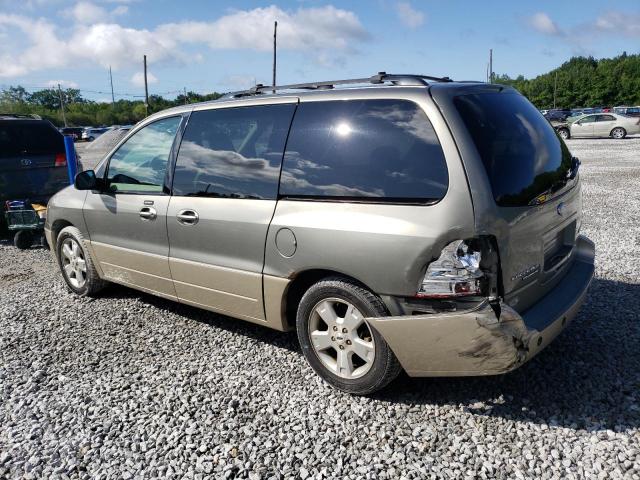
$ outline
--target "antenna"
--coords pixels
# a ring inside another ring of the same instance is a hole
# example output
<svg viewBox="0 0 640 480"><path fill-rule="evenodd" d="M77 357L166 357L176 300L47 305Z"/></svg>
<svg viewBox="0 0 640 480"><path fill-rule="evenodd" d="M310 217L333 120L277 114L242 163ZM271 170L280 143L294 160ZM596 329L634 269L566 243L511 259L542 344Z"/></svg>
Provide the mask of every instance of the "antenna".
<svg viewBox="0 0 640 480"><path fill-rule="evenodd" d="M272 84L273 88L272 93L276 92L275 88L276 86L276 65L277 67L276 60L277 38L277 21L275 21L274 24L273 47L273 69Z"/></svg>
<svg viewBox="0 0 640 480"><path fill-rule="evenodd" d="M145 55L143 56L144 72L144 76L145 96L145 105L146 115L148 115L148 108L149 104L148 97L148 93L147 72L147 56Z"/></svg>
<svg viewBox="0 0 640 480"><path fill-rule="evenodd" d="M61 109L64 125L66 127L67 127L67 123L65 113L63 96L61 90L60 84L58 82L58 91Z"/></svg>
<svg viewBox="0 0 640 480"><path fill-rule="evenodd" d="M115 107L115 100L114 93L113 82L111 66L109 66L109 72L111 89L112 101L112 107L116 108Z"/></svg>

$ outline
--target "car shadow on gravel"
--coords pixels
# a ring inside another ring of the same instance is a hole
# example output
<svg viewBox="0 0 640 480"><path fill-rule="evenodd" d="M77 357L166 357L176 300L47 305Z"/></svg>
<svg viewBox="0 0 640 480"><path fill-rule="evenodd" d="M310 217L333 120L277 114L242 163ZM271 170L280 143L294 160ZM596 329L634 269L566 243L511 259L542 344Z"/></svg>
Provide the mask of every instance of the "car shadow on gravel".
<svg viewBox="0 0 640 480"><path fill-rule="evenodd" d="M394 403L454 405L475 414L570 428L593 430L610 429L623 431L640 427L640 284L594 279L586 301L579 314L565 331L541 353L519 369L501 376L456 378L409 378L404 375L374 398Z"/></svg>
<svg viewBox="0 0 640 480"><path fill-rule="evenodd" d="M260 343L264 343L295 352L301 353L297 340L295 332L282 332L257 324L236 319L220 314L173 301L115 284L111 284L99 297L104 298L134 299L139 298L146 303L155 307L207 325L213 327L225 330L231 333L245 336Z"/></svg>

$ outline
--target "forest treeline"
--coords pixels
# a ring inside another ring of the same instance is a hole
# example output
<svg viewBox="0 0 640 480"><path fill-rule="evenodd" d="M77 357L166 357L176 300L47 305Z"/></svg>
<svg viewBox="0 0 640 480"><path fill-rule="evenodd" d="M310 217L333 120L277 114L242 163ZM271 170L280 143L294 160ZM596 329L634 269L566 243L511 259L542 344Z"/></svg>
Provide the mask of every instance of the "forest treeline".
<svg viewBox="0 0 640 480"><path fill-rule="evenodd" d="M592 57L574 57L557 68L549 72L531 79L525 79L522 75L512 79L507 75L499 75L494 78L495 82L513 86L526 96L539 109L554 108L554 89L556 96L555 106L559 108L599 107L604 106L608 107L621 105L634 106L640 105L640 54L630 55L625 53L614 58L596 59Z"/></svg>
<svg viewBox="0 0 640 480"><path fill-rule="evenodd" d="M539 109L551 108L555 106L567 108L626 105L633 106L640 105L640 54L629 55L625 53L614 58L596 59L592 57L574 57L554 70L531 79L525 79L522 75L512 79L507 75L495 75L494 82L513 86L526 96ZM71 126L130 124L137 122L147 115L172 106L216 99L220 97L219 93L201 95L191 91L170 100L158 95L150 95L148 109L142 100L119 100L114 103L97 102L83 98L81 90L69 88L60 91L51 88L30 92L20 86L11 86L0 91L0 113L37 114L59 126L64 125L60 107L60 93L63 98L67 123Z"/></svg>
<svg viewBox="0 0 640 480"><path fill-rule="evenodd" d="M148 114L154 113L170 107L185 104L217 99L222 95L216 92L204 95L193 92L178 95L175 99L170 100L158 95L150 95L148 109L142 100L118 100L113 103L91 101L83 97L80 90L71 88L60 90L52 88L35 91L31 93L21 86L6 88L0 92L0 113L27 114L37 114L58 126L64 126L62 112L60 106L60 95L63 99L66 121L69 126L79 126L122 125L133 124L142 119Z"/></svg>

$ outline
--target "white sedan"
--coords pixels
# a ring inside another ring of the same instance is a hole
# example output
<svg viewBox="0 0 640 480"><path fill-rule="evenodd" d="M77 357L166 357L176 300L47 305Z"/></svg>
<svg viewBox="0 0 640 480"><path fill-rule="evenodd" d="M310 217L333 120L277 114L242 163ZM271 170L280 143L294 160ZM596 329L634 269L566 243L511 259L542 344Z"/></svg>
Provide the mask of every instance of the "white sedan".
<svg viewBox="0 0 640 480"><path fill-rule="evenodd" d="M575 137L589 137L593 138L604 137L611 137L617 139L621 139L629 135L640 134L640 118L636 118L614 113L601 113L597 114L584 115L568 124L564 124L556 126L557 133L564 139Z"/></svg>

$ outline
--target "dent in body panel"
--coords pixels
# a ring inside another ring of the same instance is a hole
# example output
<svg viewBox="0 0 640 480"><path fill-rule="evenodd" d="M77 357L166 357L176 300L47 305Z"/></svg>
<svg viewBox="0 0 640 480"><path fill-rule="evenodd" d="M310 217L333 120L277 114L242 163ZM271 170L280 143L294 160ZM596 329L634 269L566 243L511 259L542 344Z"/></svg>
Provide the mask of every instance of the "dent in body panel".
<svg viewBox="0 0 640 480"><path fill-rule="evenodd" d="M398 317L372 318L366 319L388 342L404 369L412 376L433 375L483 375L504 373L513 369L525 361L528 354L529 343L533 333L528 331L521 317L507 305L501 304L496 308L486 301L473 310L456 313L433 315L422 315Z"/></svg>
<svg viewBox="0 0 640 480"><path fill-rule="evenodd" d="M111 281L129 286L138 287L143 290L176 300L177 298L169 268L168 257L110 245L94 241L90 241L91 247L98 261L96 262L102 270L104 278Z"/></svg>

